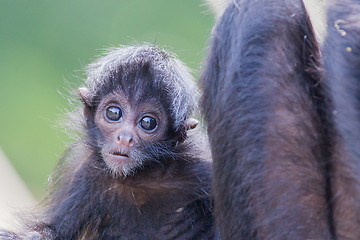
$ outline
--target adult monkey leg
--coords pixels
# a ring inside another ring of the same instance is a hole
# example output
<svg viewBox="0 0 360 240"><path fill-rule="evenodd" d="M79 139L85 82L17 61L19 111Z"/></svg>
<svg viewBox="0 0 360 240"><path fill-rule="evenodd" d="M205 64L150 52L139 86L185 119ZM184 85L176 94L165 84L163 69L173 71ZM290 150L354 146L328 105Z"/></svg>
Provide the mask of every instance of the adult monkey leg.
<svg viewBox="0 0 360 240"><path fill-rule="evenodd" d="M330 204L331 190L328 173L330 168L328 164L330 144L326 111L326 101L323 90L319 70L319 51L311 25L301 0L236 0L230 4L214 29L210 47L210 51L201 79L201 85L204 91L202 106L208 126L208 130L214 161L214 174L215 214L221 239L293 239L333 239L332 213Z"/></svg>
<svg viewBox="0 0 360 240"><path fill-rule="evenodd" d="M333 191L334 227L335 225L337 239L360 239L360 140L360 100L359 96L360 92L360 2L353 0L341 0L336 1L329 1L328 20L328 35L324 47L325 62L327 73L327 80L329 84L335 108L334 114L338 137L333 160L333 174L332 179Z"/></svg>

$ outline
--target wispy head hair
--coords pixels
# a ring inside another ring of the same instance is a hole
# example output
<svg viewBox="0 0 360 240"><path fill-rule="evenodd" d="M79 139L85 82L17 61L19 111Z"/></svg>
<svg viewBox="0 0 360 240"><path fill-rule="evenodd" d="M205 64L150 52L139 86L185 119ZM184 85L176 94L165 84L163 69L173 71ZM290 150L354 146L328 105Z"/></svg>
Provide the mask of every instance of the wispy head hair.
<svg viewBox="0 0 360 240"><path fill-rule="evenodd" d="M90 93L91 100L95 105L103 91L109 92L109 89L118 88L136 95L133 91L138 91L138 84L144 88L154 90L153 95L157 95L157 91L161 91L160 95L165 96L165 102L169 102L167 107L170 111L174 129L178 130L181 124L192 112L198 106L196 106L199 93L193 78L188 68L173 54L150 44L142 44L144 45L125 46L108 49L103 56L88 66L86 70L87 76L85 83ZM143 78L139 77L142 71L148 71L152 77Z"/></svg>

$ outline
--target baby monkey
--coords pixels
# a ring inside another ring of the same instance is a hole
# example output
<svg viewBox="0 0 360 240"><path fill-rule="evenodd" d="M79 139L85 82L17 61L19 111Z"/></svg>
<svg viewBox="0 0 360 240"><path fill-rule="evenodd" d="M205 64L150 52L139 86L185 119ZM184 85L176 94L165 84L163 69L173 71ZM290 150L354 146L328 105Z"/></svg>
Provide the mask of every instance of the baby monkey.
<svg viewBox="0 0 360 240"><path fill-rule="evenodd" d="M212 239L214 232L213 226L212 203L210 192L211 168L207 150L203 142L205 138L200 131L192 130L198 122L190 117L196 107L197 97L197 88L187 68L169 53L155 46L146 44L112 49L87 68L86 87L79 88L78 92L83 105L80 111L71 114L71 123L76 125L81 136L68 150L59 164L51 181L52 186L45 200L45 210L35 221L30 221L22 233L0 232L0 239L160 239Z"/></svg>

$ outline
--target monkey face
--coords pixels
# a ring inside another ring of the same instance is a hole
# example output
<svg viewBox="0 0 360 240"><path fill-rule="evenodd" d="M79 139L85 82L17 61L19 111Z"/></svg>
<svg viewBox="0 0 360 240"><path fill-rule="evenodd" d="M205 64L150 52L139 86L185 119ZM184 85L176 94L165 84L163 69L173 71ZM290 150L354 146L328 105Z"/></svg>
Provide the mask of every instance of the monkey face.
<svg viewBox="0 0 360 240"><path fill-rule="evenodd" d="M113 92L103 98L98 107L95 114L95 123L99 130L101 136L98 137L98 144L101 149L101 154L107 166L114 175L126 176L133 173L137 170L142 167L144 159L141 149L152 143L156 143L164 139L166 136L168 125L168 120L164 110L156 100L150 100L146 102L136 102L130 103L129 99L124 96L121 92Z"/></svg>

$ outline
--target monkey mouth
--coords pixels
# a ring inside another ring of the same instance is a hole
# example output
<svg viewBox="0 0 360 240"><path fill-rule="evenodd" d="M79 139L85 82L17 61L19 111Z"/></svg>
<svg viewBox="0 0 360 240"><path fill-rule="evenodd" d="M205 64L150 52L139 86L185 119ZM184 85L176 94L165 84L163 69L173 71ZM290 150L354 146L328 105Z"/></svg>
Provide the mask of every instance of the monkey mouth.
<svg viewBox="0 0 360 240"><path fill-rule="evenodd" d="M110 154L112 154L112 155L124 157L129 158L129 155L125 153L117 151Z"/></svg>
<svg viewBox="0 0 360 240"><path fill-rule="evenodd" d="M118 166L132 162L131 158L130 158L128 153L123 151L114 151L112 152L108 152L104 154L104 160L105 158L106 162L111 163L110 165L114 165L115 166L120 165Z"/></svg>

